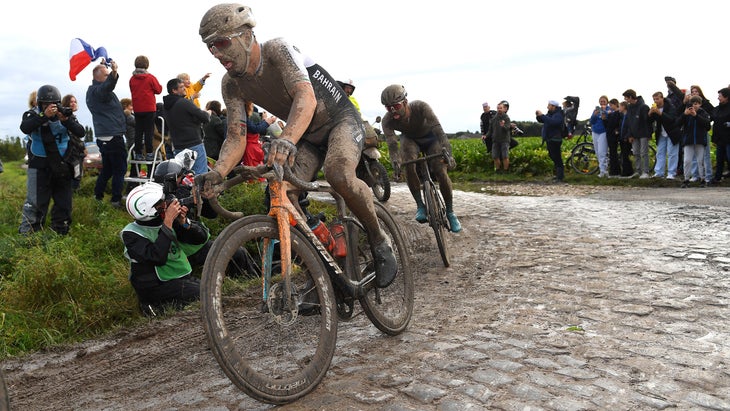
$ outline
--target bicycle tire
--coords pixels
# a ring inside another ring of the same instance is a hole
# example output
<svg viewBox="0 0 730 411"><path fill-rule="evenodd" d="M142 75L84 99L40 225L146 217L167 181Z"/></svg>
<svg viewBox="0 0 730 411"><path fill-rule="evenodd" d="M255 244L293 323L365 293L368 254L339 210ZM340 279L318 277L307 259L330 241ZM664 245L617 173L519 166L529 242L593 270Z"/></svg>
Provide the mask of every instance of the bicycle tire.
<svg viewBox="0 0 730 411"><path fill-rule="evenodd" d="M587 175L591 175L597 173L599 169L598 158L596 155L593 143L589 142L579 144L572 149L570 159L570 163L574 171L580 174Z"/></svg>
<svg viewBox="0 0 730 411"><path fill-rule="evenodd" d="M373 184L371 188L374 194L375 198L381 202L386 202L390 198L391 190L390 181L385 167L379 161L372 161L370 164L370 171L373 177Z"/></svg>
<svg viewBox="0 0 730 411"><path fill-rule="evenodd" d="M0 370L0 411L10 411L10 400L9 395L5 381L4 374L2 370Z"/></svg>
<svg viewBox="0 0 730 411"><path fill-rule="evenodd" d="M446 217L446 212L444 204L439 191L435 184L429 180L425 180L423 184L424 186L424 199L428 215L428 221L434 232L437 244L442 261L445 267L450 267L450 255L446 233L448 230L448 223Z"/></svg>
<svg viewBox="0 0 730 411"><path fill-rule="evenodd" d="M406 329L412 317L414 298L414 280L410 265L410 257L408 249L397 224L392 216L382 204L376 202L375 206L377 218L382 229L389 236L398 267L396 276L392 283L386 288L370 288L363 297L359 298L359 302L366 315L376 328L389 335L397 335ZM361 225L352 223L349 227L350 243L350 250L357 250L348 254L348 266L355 279L359 281L374 270L373 256L367 235Z"/></svg>
<svg viewBox="0 0 730 411"><path fill-rule="evenodd" d="M260 401L275 404L289 403L307 394L319 384L328 370L335 350L338 324L333 288L322 260L310 242L297 230L291 229L292 276L291 281L298 303L293 312L281 307L286 304L277 304L284 296L281 278L274 269L267 298L263 299L262 280L240 280L225 277L226 267L238 247L245 247L255 261L275 267L278 247L278 230L276 220L268 216L254 215L237 220L224 229L212 245L203 269L201 285L201 304L204 328L213 354L225 373L233 383L248 395ZM312 309L308 314L297 310L304 306L304 301L308 301ZM262 249L263 239L272 239L268 253Z"/></svg>

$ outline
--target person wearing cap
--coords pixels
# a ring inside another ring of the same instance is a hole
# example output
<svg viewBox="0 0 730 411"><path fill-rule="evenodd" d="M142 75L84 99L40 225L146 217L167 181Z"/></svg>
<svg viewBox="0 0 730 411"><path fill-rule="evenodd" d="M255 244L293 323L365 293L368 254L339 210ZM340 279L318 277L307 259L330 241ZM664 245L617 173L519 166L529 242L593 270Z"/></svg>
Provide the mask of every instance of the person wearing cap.
<svg viewBox="0 0 730 411"><path fill-rule="evenodd" d="M536 120L543 124L542 131L542 139L546 144L549 156L553 162L555 175L553 179L554 182L564 182L564 165L562 157L562 150L561 148L563 139L562 134L562 129L564 117L561 105L557 100L549 100L547 107L547 113L543 113L541 110L536 110Z"/></svg>
<svg viewBox="0 0 730 411"><path fill-rule="evenodd" d="M344 199L347 206L363 225L372 248L376 287L387 287L395 278L398 266L389 238L380 227L376 213L372 192L365 182L356 177L356 168L359 162L365 133L361 116L332 76L314 60L282 38L277 38L259 44L253 30L257 22L250 7L233 3L215 5L205 13L200 22L199 34L206 47L227 71L222 80L221 89L229 120L227 135L213 170L196 177L204 197L213 197L213 185L222 184L225 178L240 161L246 148L246 113L243 108L245 100L251 100L277 117L286 121L280 137L271 139L267 165L278 168L288 163L296 176L312 182L322 168L328 184Z"/></svg>

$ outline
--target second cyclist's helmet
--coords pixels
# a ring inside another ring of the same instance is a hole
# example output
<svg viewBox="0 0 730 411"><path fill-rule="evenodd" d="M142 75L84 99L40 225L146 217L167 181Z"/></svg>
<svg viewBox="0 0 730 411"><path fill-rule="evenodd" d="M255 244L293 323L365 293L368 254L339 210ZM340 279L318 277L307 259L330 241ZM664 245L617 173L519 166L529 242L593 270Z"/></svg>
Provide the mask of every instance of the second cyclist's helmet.
<svg viewBox="0 0 730 411"><path fill-rule="evenodd" d="M381 103L384 105L390 105L395 104L402 101L406 99L407 93L403 85L396 84L392 84L384 89L381 94Z"/></svg>

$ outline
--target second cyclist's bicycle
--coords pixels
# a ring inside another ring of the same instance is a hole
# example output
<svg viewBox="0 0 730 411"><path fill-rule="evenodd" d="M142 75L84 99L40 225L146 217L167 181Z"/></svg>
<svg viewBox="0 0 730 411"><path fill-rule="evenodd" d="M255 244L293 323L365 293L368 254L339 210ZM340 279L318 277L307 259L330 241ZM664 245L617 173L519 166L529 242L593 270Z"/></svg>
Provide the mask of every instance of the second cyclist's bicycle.
<svg viewBox="0 0 730 411"><path fill-rule="evenodd" d="M397 261L398 268L395 280L386 288L375 288L375 266L372 248L364 227L347 208L342 198L328 184L303 182L286 171L282 182L279 173L262 166L236 168L244 180L263 178L268 180L271 200L269 215L252 215L238 218L223 230L212 245L202 273L201 300L203 323L213 354L225 373L235 385L255 399L274 404L284 404L300 398L315 388L328 371L336 344L338 320L349 320L355 316L355 301L378 330L395 336L405 330L412 316L414 285L406 244L396 222L384 206L374 201L378 222L388 237ZM329 198L334 202L336 217L329 229L335 236L321 236L321 222L308 219L306 201L299 201L302 212L287 197L288 190L302 190ZM255 276L226 277L226 268L239 247L244 247L257 264L248 271L254 271Z"/></svg>
<svg viewBox="0 0 730 411"><path fill-rule="evenodd" d="M426 213L429 224L433 229L440 254L445 267L449 267L451 255L448 246L448 241L447 234L451 229L450 223L447 217L447 213L445 203L438 187L431 177L428 162L433 159L440 158L448 162L448 153L445 149L440 153L423 156L413 160L402 162L403 168L409 164L415 164L421 184L422 197L426 208Z"/></svg>

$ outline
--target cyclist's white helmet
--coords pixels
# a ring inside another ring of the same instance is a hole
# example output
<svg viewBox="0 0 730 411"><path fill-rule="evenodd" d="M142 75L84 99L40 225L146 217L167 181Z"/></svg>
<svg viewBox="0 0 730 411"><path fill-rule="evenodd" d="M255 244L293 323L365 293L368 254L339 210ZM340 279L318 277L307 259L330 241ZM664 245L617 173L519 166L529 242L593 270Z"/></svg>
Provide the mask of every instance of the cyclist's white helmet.
<svg viewBox="0 0 730 411"><path fill-rule="evenodd" d="M138 186L131 190L127 197L126 204L127 211L135 220L142 221L149 221L157 217L157 211L154 206L160 201L164 199L164 195L163 186L154 182L148 182Z"/></svg>
<svg viewBox="0 0 730 411"><path fill-rule="evenodd" d="M381 103L386 106L398 103L406 99L407 93L403 85L396 84L392 84L384 89L381 94Z"/></svg>
<svg viewBox="0 0 730 411"><path fill-rule="evenodd" d="M245 25L252 29L257 24L250 7L234 3L226 3L214 6L207 11L200 22L199 33L204 43L207 43L214 38L218 36L228 35L240 31Z"/></svg>

